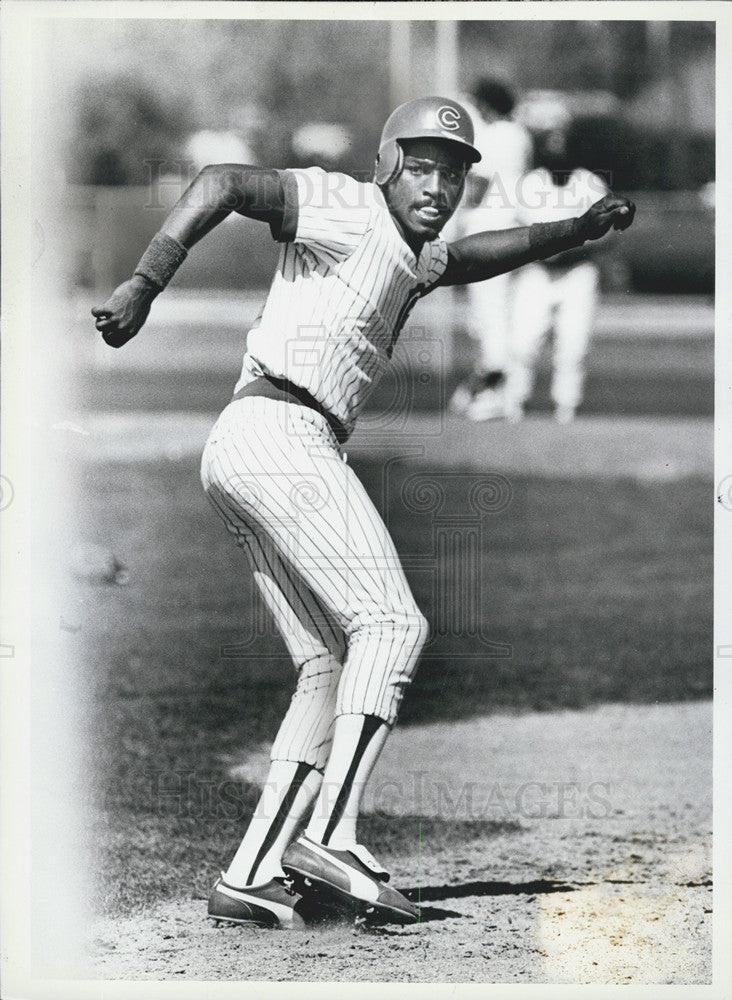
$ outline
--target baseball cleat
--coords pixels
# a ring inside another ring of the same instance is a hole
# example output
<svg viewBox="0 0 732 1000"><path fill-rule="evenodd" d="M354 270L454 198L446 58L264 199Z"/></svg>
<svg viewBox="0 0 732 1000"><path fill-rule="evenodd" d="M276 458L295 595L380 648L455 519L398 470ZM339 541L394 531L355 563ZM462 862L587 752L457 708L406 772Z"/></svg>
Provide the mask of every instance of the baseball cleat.
<svg viewBox="0 0 732 1000"><path fill-rule="evenodd" d="M274 879L261 885L242 888L237 888L225 883L223 872L214 886L208 901L208 918L214 921L214 925L225 924L243 925L250 924L266 927L292 930L304 928L305 922L300 912L302 900L300 895L287 889L282 880Z"/></svg>
<svg viewBox="0 0 732 1000"><path fill-rule="evenodd" d="M479 422L504 418L506 414L503 391L499 389L488 388L476 394L472 400L466 411L466 415L471 421Z"/></svg>
<svg viewBox="0 0 732 1000"><path fill-rule="evenodd" d="M360 845L344 850L335 849L318 843L303 835L287 847L282 859L282 867L292 880L292 887L299 892L322 895L342 904L357 918L376 923L393 922L405 924L416 922L420 916L416 906L396 889L386 886L390 876L383 871L366 849Z"/></svg>
<svg viewBox="0 0 732 1000"><path fill-rule="evenodd" d="M457 415L464 415L466 412L473 398L473 393L467 383L461 383L454 392L449 402L449 411Z"/></svg>
<svg viewBox="0 0 732 1000"><path fill-rule="evenodd" d="M503 372L497 370L489 372L474 372L457 387L449 403L450 411L458 415L462 415L473 421L500 419L504 417L504 404L503 387L505 380Z"/></svg>

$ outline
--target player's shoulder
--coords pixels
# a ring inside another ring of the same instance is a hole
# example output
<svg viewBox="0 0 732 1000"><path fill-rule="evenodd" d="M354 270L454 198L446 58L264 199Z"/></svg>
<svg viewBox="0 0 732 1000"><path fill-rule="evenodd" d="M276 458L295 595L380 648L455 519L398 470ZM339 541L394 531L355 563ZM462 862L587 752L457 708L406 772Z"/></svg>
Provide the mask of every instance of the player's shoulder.
<svg viewBox="0 0 732 1000"><path fill-rule="evenodd" d="M300 205L311 205L333 209L354 210L369 208L372 200L371 185L360 181L348 174L336 171L327 171L317 165L303 168L290 168L284 172L296 185Z"/></svg>
<svg viewBox="0 0 732 1000"><path fill-rule="evenodd" d="M488 149L498 143L507 144L512 148L532 147L531 135L524 125L514 119L502 118L489 123L482 122L475 130L477 144L483 143Z"/></svg>

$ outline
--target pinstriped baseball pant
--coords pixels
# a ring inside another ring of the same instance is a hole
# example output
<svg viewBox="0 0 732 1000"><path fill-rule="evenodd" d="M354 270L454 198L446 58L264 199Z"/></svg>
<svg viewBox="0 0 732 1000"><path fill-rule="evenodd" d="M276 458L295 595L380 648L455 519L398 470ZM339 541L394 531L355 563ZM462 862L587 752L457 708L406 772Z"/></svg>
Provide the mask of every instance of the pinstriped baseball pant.
<svg viewBox="0 0 732 1000"><path fill-rule="evenodd" d="M272 749L272 759L302 761L323 769L328 758L336 715L350 714L375 715L392 725L427 635L427 624L415 603L389 532L353 470L342 460L337 441L325 417L306 407L254 395L232 402L222 413L210 434L202 456L201 479L210 500L248 559L256 582L295 663L298 683Z"/></svg>

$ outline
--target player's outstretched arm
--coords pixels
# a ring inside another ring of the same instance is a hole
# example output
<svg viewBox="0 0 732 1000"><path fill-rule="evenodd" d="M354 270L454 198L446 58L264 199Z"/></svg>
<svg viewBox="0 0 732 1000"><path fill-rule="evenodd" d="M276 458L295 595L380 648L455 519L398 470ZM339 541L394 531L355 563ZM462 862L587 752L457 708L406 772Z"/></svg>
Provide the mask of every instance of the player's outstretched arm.
<svg viewBox="0 0 732 1000"><path fill-rule="evenodd" d="M138 263L132 278L118 287L104 304L91 309L96 325L106 343L113 347L121 347L137 334L146 320L155 297L165 288L187 255L188 250L233 211L278 226L282 223L285 200L278 171L242 165L220 164L204 168L176 204Z"/></svg>
<svg viewBox="0 0 732 1000"><path fill-rule="evenodd" d="M631 225L635 212L635 204L628 199L610 193L595 203L580 217L559 222L544 223L508 230L483 232L467 237L448 245L448 265L440 283L444 285L464 284L487 279L515 269L533 261L545 259L561 252L583 245L586 241L599 239L612 229L623 230Z"/></svg>

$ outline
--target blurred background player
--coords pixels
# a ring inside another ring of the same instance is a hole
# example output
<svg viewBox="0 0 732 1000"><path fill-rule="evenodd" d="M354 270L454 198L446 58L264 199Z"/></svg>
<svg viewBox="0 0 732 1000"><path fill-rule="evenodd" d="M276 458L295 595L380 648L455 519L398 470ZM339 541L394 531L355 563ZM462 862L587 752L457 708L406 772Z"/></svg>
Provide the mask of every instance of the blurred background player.
<svg viewBox="0 0 732 1000"><path fill-rule="evenodd" d="M512 117L516 98L511 89L499 80L485 77L478 80L472 91L472 107L476 131L475 142L483 157L469 175L464 207L456 222L462 236L489 230L507 229L517 225L515 207L519 180L532 166L532 140L529 131ZM503 393L508 345L511 308L512 274L502 274L488 281L466 286L465 322L469 335L475 343L474 368L469 378L458 386L450 402L450 410L476 421L504 417Z"/></svg>
<svg viewBox="0 0 732 1000"><path fill-rule="evenodd" d="M536 364L545 336L553 330L553 348L551 394L556 420L560 423L571 423L582 400L584 381L584 364L597 307L599 290L599 270L595 259L597 251L585 245L540 262L529 264L513 274L506 376L503 392L504 415L511 421L520 420L533 390ZM547 129L535 135L535 168L520 181L514 212L514 224L523 225L544 222L557 222L580 214L609 191L605 181L580 165L576 152L577 134L566 106L558 101L551 112Z"/></svg>
<svg viewBox="0 0 732 1000"><path fill-rule="evenodd" d="M353 138L349 129L339 123L316 121L308 121L298 127L293 134L291 144L291 161L293 165L305 167L316 165L327 171L344 170L348 156L353 146Z"/></svg>

